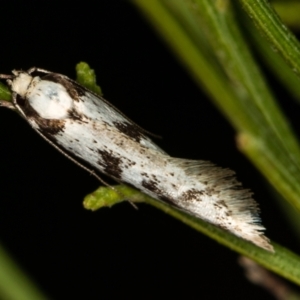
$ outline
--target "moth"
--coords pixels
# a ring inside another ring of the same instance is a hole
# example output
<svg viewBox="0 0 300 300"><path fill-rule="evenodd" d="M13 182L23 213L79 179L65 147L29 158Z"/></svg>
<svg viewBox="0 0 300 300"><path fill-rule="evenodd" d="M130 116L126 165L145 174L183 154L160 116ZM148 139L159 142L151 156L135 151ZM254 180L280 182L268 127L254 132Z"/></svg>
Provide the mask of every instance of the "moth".
<svg viewBox="0 0 300 300"><path fill-rule="evenodd" d="M27 71L12 71L12 75L0 75L1 79L6 79L12 93L12 102L1 101L0 105L18 111L37 133L66 155L76 162L79 160L87 163L93 171L103 173L117 181L129 184L152 197L170 204L188 213L218 226L269 251L273 251L273 247L264 235L265 228L261 225L257 203L252 198L252 193L248 190L242 188L240 183L234 177L234 171L218 167L207 161L174 158L168 155L147 136L145 131L130 120L103 98L95 94L64 75L37 68L32 68Z"/></svg>

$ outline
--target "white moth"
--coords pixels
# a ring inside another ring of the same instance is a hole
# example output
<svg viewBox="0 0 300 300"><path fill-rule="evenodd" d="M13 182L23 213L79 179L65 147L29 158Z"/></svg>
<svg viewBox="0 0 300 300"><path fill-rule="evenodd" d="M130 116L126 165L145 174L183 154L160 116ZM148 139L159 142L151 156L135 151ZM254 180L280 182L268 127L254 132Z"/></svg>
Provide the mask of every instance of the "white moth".
<svg viewBox="0 0 300 300"><path fill-rule="evenodd" d="M142 129L136 125L105 100L67 77L63 75L32 67L29 71L12 71L13 75L0 75L9 85L13 94L13 102L1 101L0 105L16 110L22 115L35 130L54 146L64 153L87 162L95 170L105 174L119 182L125 182L156 199L167 202L188 213L225 229L236 235L257 245L272 252L273 248L263 233L265 228L260 224L259 211L256 202L252 199L250 191L242 188L240 183L233 177L234 171L217 167L210 162L173 158L168 155L150 140Z"/></svg>

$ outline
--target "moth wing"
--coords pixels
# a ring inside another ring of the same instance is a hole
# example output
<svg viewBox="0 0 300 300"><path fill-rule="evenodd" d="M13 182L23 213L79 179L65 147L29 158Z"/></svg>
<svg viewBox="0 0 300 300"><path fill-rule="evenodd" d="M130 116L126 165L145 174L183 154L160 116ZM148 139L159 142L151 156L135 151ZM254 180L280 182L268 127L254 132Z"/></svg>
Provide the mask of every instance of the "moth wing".
<svg viewBox="0 0 300 300"><path fill-rule="evenodd" d="M149 135L155 138L161 138L160 136L152 133L146 130L138 125L124 114L121 111L108 101L106 99L81 85L76 81L71 79L68 77L62 74L55 73L51 73L51 76L58 76L62 78L63 78L71 83L79 89L80 89L86 93L93 95L100 100L99 102L105 103L109 108L110 106L111 111L115 111L118 115L122 116L124 120L133 125L141 132L146 135ZM40 69L38 70L48 74L49 72L45 70Z"/></svg>
<svg viewBox="0 0 300 300"><path fill-rule="evenodd" d="M153 149L162 153L166 153L162 149L155 144L152 140L145 135L146 131L137 125L123 114L109 102L102 97L89 90L67 77L63 75L55 73L47 73L42 70L46 75L42 79L56 82L63 85L67 90L74 101L74 106L72 111L70 112L70 116L76 119L83 115L96 123L99 122L104 123L113 128L117 128L122 133L133 140L150 149Z"/></svg>
<svg viewBox="0 0 300 300"><path fill-rule="evenodd" d="M82 101L74 104L76 106L76 110L82 112L86 116L91 119L95 122L100 122L117 129L122 133L133 140L150 149L153 149L161 153L165 153L162 149L155 144L152 140L145 135L143 130L138 126L134 123L128 119L103 98L98 96L93 93L86 91L81 97Z"/></svg>
<svg viewBox="0 0 300 300"><path fill-rule="evenodd" d="M191 198L187 196L179 202L182 209L193 215L197 216L197 205L203 205L203 201L209 201L208 205L212 205L218 213L225 214L226 218L222 220L217 214L214 218L210 212L211 220L207 219L211 222L222 227L247 240L269 251L274 252L273 248L269 241L264 235L263 231L265 230L260 221L258 204L253 200L251 191L243 188L240 182L238 182L234 176L235 172L231 170L215 166L213 163L206 161L198 161L174 158L169 157L168 160L170 164L183 170L186 176L185 186L180 187L185 191L185 195L192 195L196 196ZM204 215L199 214L198 217L206 219ZM196 197L197 193L203 196Z"/></svg>

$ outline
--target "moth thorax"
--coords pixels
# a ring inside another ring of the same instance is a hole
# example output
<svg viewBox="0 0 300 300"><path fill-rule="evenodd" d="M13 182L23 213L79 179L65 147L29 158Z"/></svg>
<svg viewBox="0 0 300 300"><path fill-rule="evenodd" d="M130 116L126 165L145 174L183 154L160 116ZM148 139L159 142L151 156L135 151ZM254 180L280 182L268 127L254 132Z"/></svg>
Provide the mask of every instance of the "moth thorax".
<svg viewBox="0 0 300 300"><path fill-rule="evenodd" d="M69 113L73 106L73 100L64 86L59 83L41 79L35 76L31 85L26 95L26 98L29 104L42 118L49 119L64 119L68 117Z"/></svg>
<svg viewBox="0 0 300 300"><path fill-rule="evenodd" d="M29 87L33 78L32 77L32 76L24 72L21 72L23 73L19 73L12 81L11 86L12 91L18 94L22 97L24 98Z"/></svg>

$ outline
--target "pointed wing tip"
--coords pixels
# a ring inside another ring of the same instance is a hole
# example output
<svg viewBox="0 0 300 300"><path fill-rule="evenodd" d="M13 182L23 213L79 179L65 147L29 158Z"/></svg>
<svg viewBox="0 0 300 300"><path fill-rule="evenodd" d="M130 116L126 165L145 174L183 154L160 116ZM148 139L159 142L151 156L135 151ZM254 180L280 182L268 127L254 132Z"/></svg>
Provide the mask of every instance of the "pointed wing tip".
<svg viewBox="0 0 300 300"><path fill-rule="evenodd" d="M265 250L274 254L275 252L273 245L271 244L269 239L265 236L261 234L257 238L252 240L252 244L253 243L259 247L265 249Z"/></svg>

